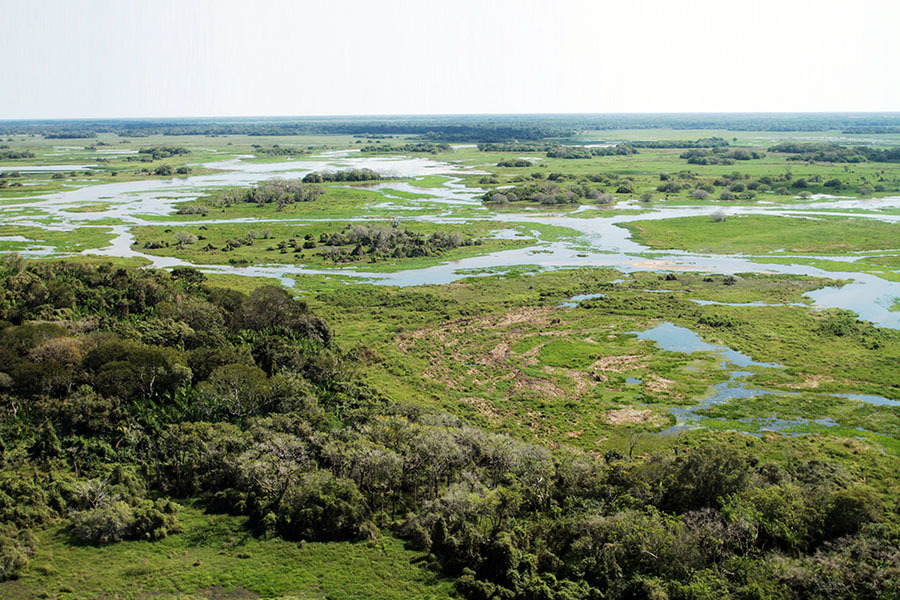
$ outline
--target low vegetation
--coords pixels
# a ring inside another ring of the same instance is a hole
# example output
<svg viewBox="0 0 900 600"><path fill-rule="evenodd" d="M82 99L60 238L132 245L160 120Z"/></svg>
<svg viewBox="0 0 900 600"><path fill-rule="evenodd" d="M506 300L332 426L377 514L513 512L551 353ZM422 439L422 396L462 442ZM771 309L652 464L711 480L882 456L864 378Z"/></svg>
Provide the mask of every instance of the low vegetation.
<svg viewBox="0 0 900 600"><path fill-rule="evenodd" d="M672 248L700 252L758 254L781 252L808 254L843 254L854 251L895 250L900 246L896 225L872 219L848 219L826 216L812 218L742 215L724 219L710 219L703 217L690 217L629 223L623 225L635 233L641 242L653 248Z"/></svg>

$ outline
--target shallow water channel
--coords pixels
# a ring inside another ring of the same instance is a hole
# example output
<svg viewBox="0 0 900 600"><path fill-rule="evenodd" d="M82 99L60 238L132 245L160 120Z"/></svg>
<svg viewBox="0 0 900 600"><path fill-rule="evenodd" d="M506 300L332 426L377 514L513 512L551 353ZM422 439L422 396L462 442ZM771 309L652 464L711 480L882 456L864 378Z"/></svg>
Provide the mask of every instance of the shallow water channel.
<svg viewBox="0 0 900 600"><path fill-rule="evenodd" d="M441 223L465 222L476 219L563 226L578 232L573 240L564 242L540 242L529 248L503 251L423 268L384 273L366 272L365 267L314 269L291 265L269 265L248 267L200 265L201 270L277 278L289 286L293 275L306 274L340 275L378 284L405 286L448 283L478 272L492 272L532 264L541 269L590 266L613 267L626 272L679 270L723 273L756 272L819 276L852 281L843 287L828 287L806 294L817 307L847 308L882 327L900 328L900 313L888 310L900 293L900 282L892 282L864 273L827 271L803 264L762 264L742 255L718 255L669 250L653 250L634 241L629 231L617 225L633 221L707 215L723 209L719 206L671 207L606 217L588 206L567 214L528 210L518 214L499 213L483 205L478 198L485 190L464 187L454 175L479 172L474 169L426 158L358 157L347 151L322 154L309 160L290 160L274 163L256 163L240 158L204 164L206 168L222 169L222 173L164 180L149 180L86 186L0 206L2 221L63 231L90 225L103 226L103 219L117 219L127 224L113 226L116 237L110 246L85 253L122 257L143 257L162 268L191 264L179 259L154 256L132 249L131 227L138 225L182 225L264 221L252 219L185 221L146 220L143 215L165 216L174 213L173 204L192 199L220 187L249 185L275 177L299 177L308 172L349 168L369 168L396 177L451 176L445 186L419 189L414 183L385 182L369 189L385 190L384 203L397 203L397 216L404 220L402 206L413 206L420 201L398 198L388 190L433 195L420 203L441 205L446 211L433 215L404 218ZM778 205L733 206L725 209L728 214L815 215L817 210L854 210L862 206L881 209L900 207L900 197L873 200L871 205L861 201L833 199ZM900 222L900 216L883 213L847 213L848 217ZM70 213L66 209L106 202L110 209L99 213ZM49 225L32 216L20 214L4 218L4 212L41 210L40 218L52 217L55 221ZM851 262L861 258L861 254L823 257L829 260ZM23 254L44 255L49 250L37 242ZM466 217L454 217L456 208L465 208ZM361 207L358 220L365 220L367 207ZM621 202L620 208L645 208ZM295 219L299 224L311 219Z"/></svg>
<svg viewBox="0 0 900 600"><path fill-rule="evenodd" d="M711 387L707 395L700 399L698 404L687 407L674 407L669 410L676 420L675 425L661 432L661 435L674 434L690 427L705 416L697 412L718 404L767 395L795 396L800 394L793 392L773 391L749 386L746 379L754 375L753 371L742 370L750 367L782 369L782 364L759 362L740 352L724 346L711 344L689 329L664 322L646 330L629 332L639 338L653 341L657 347L665 351L689 354L704 352L713 353L721 357L720 368L729 372L729 379ZM758 419L741 419L745 423L758 425L760 431L780 431L795 427L813 424L829 427L839 425L832 419L784 419L771 417ZM851 394L827 394L834 397L854 400L880 406L900 406L900 401L890 399L875 395ZM640 380L628 381L639 384Z"/></svg>

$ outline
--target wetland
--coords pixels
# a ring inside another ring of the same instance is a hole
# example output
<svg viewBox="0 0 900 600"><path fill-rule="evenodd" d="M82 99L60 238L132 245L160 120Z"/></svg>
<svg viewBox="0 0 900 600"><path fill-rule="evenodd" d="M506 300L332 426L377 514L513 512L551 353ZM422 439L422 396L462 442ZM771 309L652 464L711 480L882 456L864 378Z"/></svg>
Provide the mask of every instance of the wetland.
<svg viewBox="0 0 900 600"><path fill-rule="evenodd" d="M119 594L89 566L135 563L126 597L275 597L339 589L338 597L644 597L664 588L669 597L777 597L794 572L812 598L844 584L861 598L896 575L877 556L895 557L900 421L900 176L893 151L900 135L728 128L560 129L539 121L530 138L487 142L478 136L434 138L419 132L380 134L147 131L139 137L103 130L83 139L8 131L10 151L0 162L2 457L0 550L8 559L0 596L86 597ZM268 574L264 565L288 556L291 576ZM867 575L852 579L854 559L865 546ZM720 550L685 555L717 538ZM825 562L836 565L828 579L817 575ZM81 569L86 575L68 583L62 574Z"/></svg>

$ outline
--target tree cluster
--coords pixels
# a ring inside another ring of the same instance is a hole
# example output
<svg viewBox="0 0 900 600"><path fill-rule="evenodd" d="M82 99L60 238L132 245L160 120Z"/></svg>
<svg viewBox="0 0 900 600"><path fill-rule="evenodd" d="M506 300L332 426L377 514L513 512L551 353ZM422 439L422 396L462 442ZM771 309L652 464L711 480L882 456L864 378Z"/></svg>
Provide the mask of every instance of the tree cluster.
<svg viewBox="0 0 900 600"><path fill-rule="evenodd" d="M724 147L716 147L710 150L696 149L688 150L680 155L680 158L686 159L689 164L706 165L713 165L717 164L726 165L734 164L735 161L739 161L756 160L765 158L765 154L760 152L743 149L726 150Z"/></svg>
<svg viewBox="0 0 900 600"><path fill-rule="evenodd" d="M534 163L526 159L518 158L510 158L499 161L497 164L498 167L528 167L533 165Z"/></svg>
<svg viewBox="0 0 900 600"><path fill-rule="evenodd" d="M639 153L635 148L628 144L618 144L613 146L594 147L576 146L557 146L547 152L547 158L578 159L586 159L599 156L625 156Z"/></svg>
<svg viewBox="0 0 900 600"><path fill-rule="evenodd" d="M495 142L479 143L477 146L479 151L486 152L513 152L520 153L547 152L556 148L559 144L554 142L526 141L513 140L506 142Z"/></svg>
<svg viewBox="0 0 900 600"><path fill-rule="evenodd" d="M452 149L449 144L442 142L413 142L399 145L387 144L382 145L376 141L376 144L364 146L360 148L360 152L381 154L390 153L424 153L437 154L441 152L448 152Z"/></svg>
<svg viewBox="0 0 900 600"><path fill-rule="evenodd" d="M319 244L328 247L320 253L326 258L335 262L351 262L365 259L376 260L383 258L408 258L437 256L448 250L452 250L461 246L470 246L482 244L480 240L472 238L465 238L458 232L447 233L440 231L430 234L417 233L404 228L356 225L348 225L342 231L320 234Z"/></svg>
<svg viewBox="0 0 900 600"><path fill-rule="evenodd" d="M277 178L262 182L251 188L235 189L226 190L221 197L210 201L211 206L226 207L241 203L255 203L260 206L274 203L279 211L286 206L301 202L311 202L316 200L324 193L324 189L319 185L311 184L300 179L287 179Z"/></svg>
<svg viewBox="0 0 900 600"><path fill-rule="evenodd" d="M379 173L371 169L365 168L354 168L352 169L344 169L336 171L312 172L303 177L302 183L348 182L376 181L384 178Z"/></svg>
<svg viewBox="0 0 900 600"><path fill-rule="evenodd" d="M9 160L16 159L33 158L37 155L33 152L25 150L16 150L0 149L0 160Z"/></svg>
<svg viewBox="0 0 900 600"><path fill-rule="evenodd" d="M189 154L191 152L187 148L172 146L154 146L152 147L139 148L138 154L149 158L153 160L159 160L176 156Z"/></svg>
<svg viewBox="0 0 900 600"><path fill-rule="evenodd" d="M611 194L605 192L600 188L589 185L586 181L574 183L569 185L561 185L552 180L525 184L506 189L492 191L483 196L483 202L502 205L513 202L525 202L549 205L560 204L577 204L583 201L595 202L604 204L612 202L614 199Z"/></svg>
<svg viewBox="0 0 900 600"><path fill-rule="evenodd" d="M261 155L272 156L302 156L310 154L314 147L301 148L296 146L283 146L276 144L268 147L264 147L258 144L253 144L254 152Z"/></svg>

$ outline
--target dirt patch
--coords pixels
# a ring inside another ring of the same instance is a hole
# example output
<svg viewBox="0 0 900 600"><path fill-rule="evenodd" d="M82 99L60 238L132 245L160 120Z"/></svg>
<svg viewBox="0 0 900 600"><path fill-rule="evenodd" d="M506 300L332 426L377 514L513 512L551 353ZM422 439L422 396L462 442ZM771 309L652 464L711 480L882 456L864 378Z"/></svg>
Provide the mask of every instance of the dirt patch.
<svg viewBox="0 0 900 600"><path fill-rule="evenodd" d="M439 364L432 364L423 371L423 376L430 380L444 384L449 389L457 389L457 378L451 377L449 369Z"/></svg>
<svg viewBox="0 0 900 600"><path fill-rule="evenodd" d="M504 314L502 317L494 326L499 327L504 327L515 324L523 323L527 323L531 325L542 326L548 324L552 315L556 313L555 309L540 307L521 307L523 308L513 309Z"/></svg>
<svg viewBox="0 0 900 600"><path fill-rule="evenodd" d="M442 342L447 340L447 334L457 334L473 329L495 329L524 323L530 326L542 327L549 324L556 311L552 308L542 307L519 307L503 313L484 316L459 319L438 325L415 330L405 333L404 337L415 339L421 339L426 337L435 338Z"/></svg>
<svg viewBox="0 0 900 600"><path fill-rule="evenodd" d="M630 264L642 269L655 270L690 270L696 268L689 265L681 265L670 261L656 260L646 260L644 261L630 261ZM717 272L714 268L711 272Z"/></svg>
<svg viewBox="0 0 900 600"><path fill-rule="evenodd" d="M542 307L519 307L500 313L454 320L398 334L395 343L402 352L418 354L427 360L428 366L422 370L426 379L442 383L451 389L462 389L463 378L451 376L450 364L465 365L469 377L475 378L480 385L489 385L493 388L496 382L512 379L507 398L524 393L550 398L570 397L576 394L564 390L552 381L526 375L510 362L518 358L511 348L516 341L528 336L559 336L567 333L543 328L552 326L557 313L556 308ZM578 395L588 392L596 383L598 377L576 372L564 372L572 380ZM538 354L546 342L539 342L522 355L526 367L539 365Z"/></svg>
<svg viewBox="0 0 900 600"><path fill-rule="evenodd" d="M500 412L487 400L479 397L465 397L460 399L460 401L470 406L480 415L488 419L489 421L496 422L500 420L502 416Z"/></svg>
<svg viewBox="0 0 900 600"><path fill-rule="evenodd" d="M584 372L571 369L567 371L568 376L574 381L579 395L590 392L597 384L597 380L589 376Z"/></svg>
<svg viewBox="0 0 900 600"><path fill-rule="evenodd" d="M525 393L535 394L549 398L562 398L567 397L567 393L554 383L548 380L532 377L520 372L515 377L514 383L509 392L510 397L520 394Z"/></svg>
<svg viewBox="0 0 900 600"><path fill-rule="evenodd" d="M604 422L614 425L649 424L656 426L663 424L666 420L655 414L649 409L640 410L630 407L625 408L609 410L605 412L602 418Z"/></svg>
<svg viewBox="0 0 900 600"><path fill-rule="evenodd" d="M595 362L591 365L591 369L598 369L602 371L621 372L631 370L638 368L645 367L646 364L640 362L641 355L621 355L617 356L606 356Z"/></svg>
<svg viewBox="0 0 900 600"><path fill-rule="evenodd" d="M496 365L503 363L507 363L511 352L510 349L510 345L505 341L500 343L491 350L485 360L485 364Z"/></svg>
<svg viewBox="0 0 900 600"><path fill-rule="evenodd" d="M822 375L813 375L808 377L801 383L792 385L789 387L796 389L814 389L819 387L822 383L834 381L833 379Z"/></svg>
<svg viewBox="0 0 900 600"><path fill-rule="evenodd" d="M670 392L676 381L666 379L652 374L651 377L644 382L647 389L655 393L666 393Z"/></svg>

